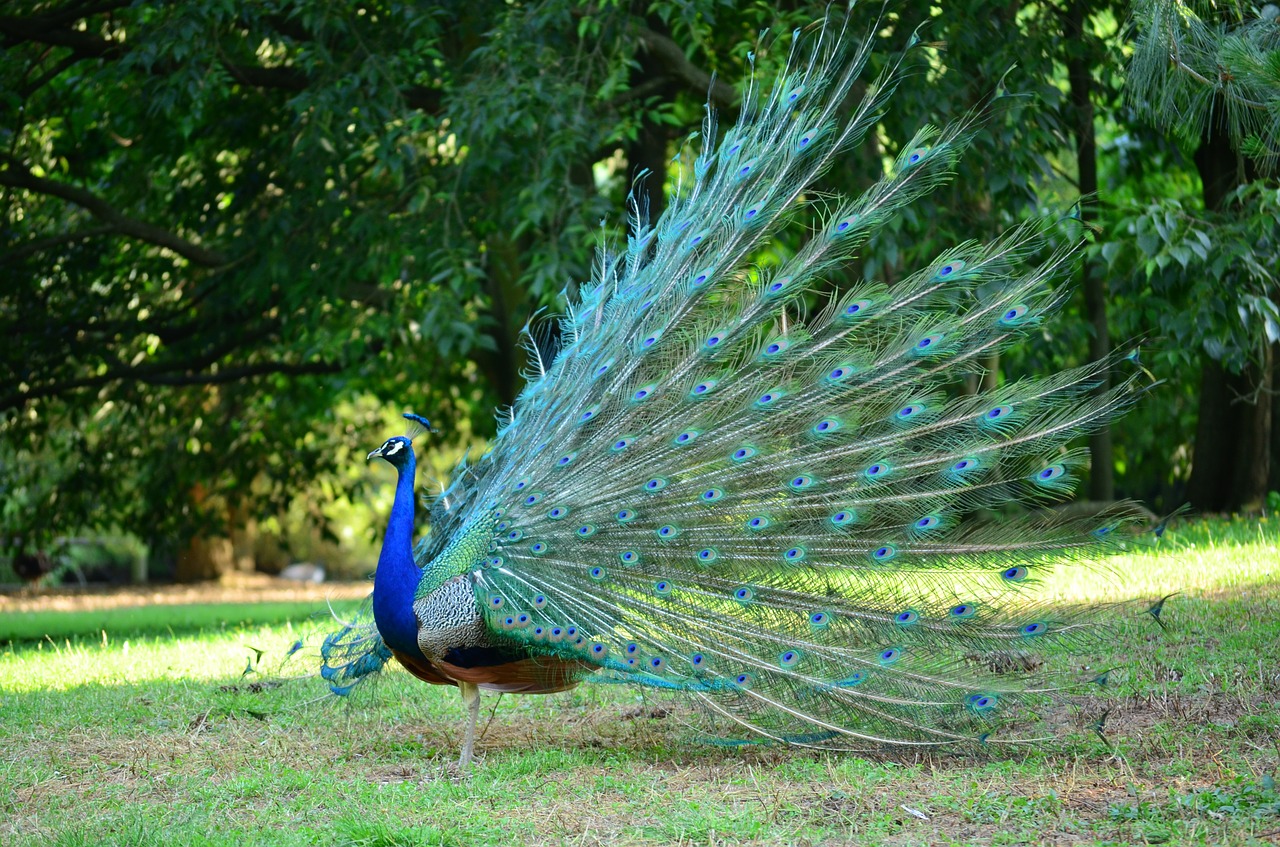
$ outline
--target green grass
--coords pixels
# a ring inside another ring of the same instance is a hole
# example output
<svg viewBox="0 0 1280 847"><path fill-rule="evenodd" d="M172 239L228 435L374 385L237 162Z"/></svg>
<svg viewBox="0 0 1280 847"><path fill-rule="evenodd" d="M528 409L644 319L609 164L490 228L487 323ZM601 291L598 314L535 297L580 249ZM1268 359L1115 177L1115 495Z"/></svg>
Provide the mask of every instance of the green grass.
<svg viewBox="0 0 1280 847"><path fill-rule="evenodd" d="M317 604L310 602L274 602L270 603L244 603L135 606L79 611L41 611L9 613L0 618L0 644L28 644L32 642L78 640L89 638L133 638L164 635L174 636L238 628L256 624L276 624L303 620L317 612ZM335 611L349 610L356 604L334 602Z"/></svg>
<svg viewBox="0 0 1280 847"><path fill-rule="evenodd" d="M58 627L56 638L14 643L0 653L0 844L176 844L622 844L1266 844L1280 839L1280 793L1272 782L1280 757L1280 523L1257 519L1195 524L1172 535L1158 552L1133 552L1106 563L1111 577L1061 581L1052 588L1066 597L1126 599L1180 592L1167 606L1168 632L1140 622L1115 647L1118 676L1106 744L1084 726L1055 745L1008 758L900 750L865 756L762 747L732 750L691 743L683 711L659 708L630 689L585 685L559 696L485 698L485 713L494 710L469 780L449 777L462 731L462 709L455 690L423 685L396 671L354 704L326 698L319 680L292 677L310 671L310 660L282 661L290 643L321 625L301 614L288 623L235 608L156 607L142 620L45 616L35 629ZM258 649L265 652L253 673L241 674ZM199 631L163 622L201 620Z"/></svg>

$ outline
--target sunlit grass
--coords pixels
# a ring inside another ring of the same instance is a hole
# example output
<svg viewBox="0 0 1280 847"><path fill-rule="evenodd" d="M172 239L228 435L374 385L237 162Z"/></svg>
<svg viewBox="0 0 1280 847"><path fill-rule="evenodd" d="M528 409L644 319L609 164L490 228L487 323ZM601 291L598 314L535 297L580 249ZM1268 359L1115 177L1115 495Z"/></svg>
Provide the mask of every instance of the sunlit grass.
<svg viewBox="0 0 1280 847"><path fill-rule="evenodd" d="M1046 591L1071 602L1156 598L1175 592L1197 595L1228 591L1241 591L1253 587L1280 583L1280 521L1273 517L1236 517L1229 519L1217 518L1179 524L1157 541L1146 535L1128 542L1126 553L1109 556L1092 566L1062 568L1046 582Z"/></svg>
<svg viewBox="0 0 1280 847"><path fill-rule="evenodd" d="M1260 844L1280 828L1280 801L1267 778L1279 768L1280 710L1280 596L1274 520L1206 521L1177 527L1154 549L1131 550L1052 588L1075 600L1153 599L1178 591L1166 610L1167 632L1141 614L1107 658L1122 668L1105 742L1083 725L1064 742L1010 757L897 750L871 757L763 747L732 751L695 743L680 711L668 712L631 689L595 685L548 697L485 697L480 759L470 779L456 782L447 772L461 741L462 709L456 690L424 685L397 671L352 704L327 697L309 650L284 661L293 641L325 631L324 619L254 617L239 609L156 607L138 621L43 617L62 636L0 649L0 844L592 844L743 843L970 844L979 843Z"/></svg>

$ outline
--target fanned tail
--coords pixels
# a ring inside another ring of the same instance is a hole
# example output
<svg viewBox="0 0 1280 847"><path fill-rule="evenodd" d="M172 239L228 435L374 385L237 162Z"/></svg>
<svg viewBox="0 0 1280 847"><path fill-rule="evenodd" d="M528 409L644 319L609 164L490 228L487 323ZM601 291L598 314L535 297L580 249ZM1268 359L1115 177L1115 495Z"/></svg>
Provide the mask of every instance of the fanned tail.
<svg viewBox="0 0 1280 847"><path fill-rule="evenodd" d="M875 125L899 80L901 62L891 62L846 119L841 104L868 60L870 37L844 55L843 39L824 29L792 63L767 98L750 89L741 122L717 143L714 116L703 127L704 148L662 218L651 224L636 201L625 255L601 254L596 273L562 323L563 348L532 376L496 442L445 517L449 531L423 550L428 555L469 527L493 528L489 553L474 571L475 597L493 633L532 654L582 662L600 679L688 695L738 730L785 743L844 747L869 743L928 744L1036 739L1035 712L1045 696L1083 682L1061 657L1093 646L1116 611L1106 606L1070 606L1043 596L1041 577L1126 543L1138 510L1122 504L1095 518L1007 513L1011 507L1052 503L1068 496L1088 455L1070 442L1121 414L1137 397L1137 373L1100 392L1100 382L1123 356L969 395L958 387L988 357L1018 342L1061 307L1067 294L1054 286L1076 262L1080 245L1054 246L1062 218L1031 220L989 243L961 242L893 285L863 280L814 309L815 291L893 216L946 180L984 115L976 111L943 128L924 127L864 195L807 204L813 183ZM807 210L814 212L811 237L796 253L753 260L779 229Z"/></svg>

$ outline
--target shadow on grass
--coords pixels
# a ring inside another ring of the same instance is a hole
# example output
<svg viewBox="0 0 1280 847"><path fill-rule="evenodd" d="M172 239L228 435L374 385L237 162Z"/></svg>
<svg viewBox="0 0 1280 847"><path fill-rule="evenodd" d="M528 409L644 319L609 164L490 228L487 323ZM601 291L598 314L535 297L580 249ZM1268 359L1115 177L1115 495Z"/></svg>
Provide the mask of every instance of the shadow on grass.
<svg viewBox="0 0 1280 847"><path fill-rule="evenodd" d="M97 642L145 637L175 637L195 635L204 632L218 632L244 626L315 622L330 617L326 604L311 601L291 602L198 604L111 608L93 610L14 612L0 617L0 646L25 647L42 641L63 642ZM357 607L359 601L334 601L331 606L338 615L349 614Z"/></svg>

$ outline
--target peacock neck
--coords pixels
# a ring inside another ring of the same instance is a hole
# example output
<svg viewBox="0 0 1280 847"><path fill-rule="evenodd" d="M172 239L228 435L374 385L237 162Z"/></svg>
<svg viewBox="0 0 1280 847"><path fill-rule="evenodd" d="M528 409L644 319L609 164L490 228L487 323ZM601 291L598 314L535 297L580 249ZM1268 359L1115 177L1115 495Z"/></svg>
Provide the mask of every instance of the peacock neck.
<svg viewBox="0 0 1280 847"><path fill-rule="evenodd" d="M413 601L422 575L413 558L413 538L415 503L414 487L416 468L415 458L410 448L406 460L397 468L398 477L395 495L374 579L373 608L377 628L383 639L391 649L416 657L422 656L417 640L418 622L413 609Z"/></svg>

